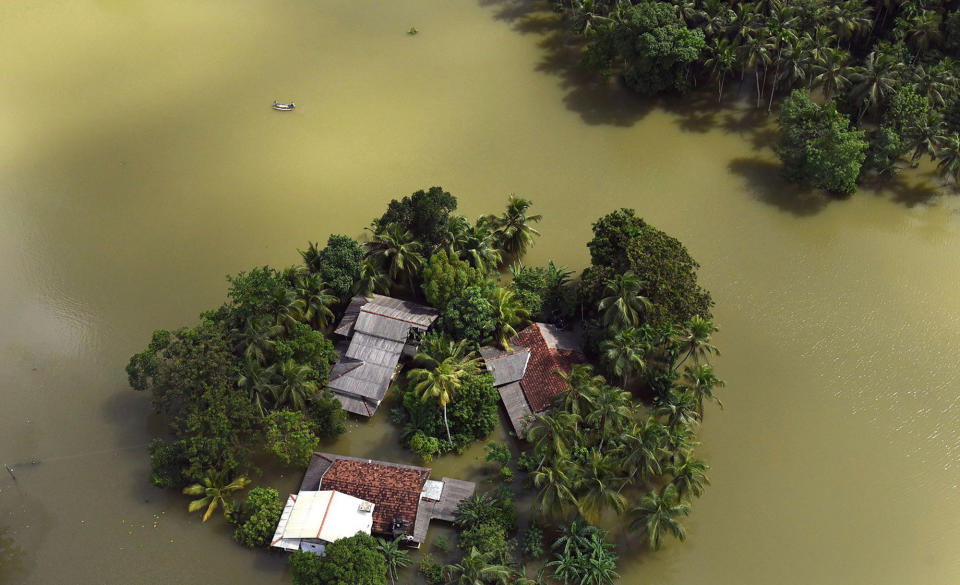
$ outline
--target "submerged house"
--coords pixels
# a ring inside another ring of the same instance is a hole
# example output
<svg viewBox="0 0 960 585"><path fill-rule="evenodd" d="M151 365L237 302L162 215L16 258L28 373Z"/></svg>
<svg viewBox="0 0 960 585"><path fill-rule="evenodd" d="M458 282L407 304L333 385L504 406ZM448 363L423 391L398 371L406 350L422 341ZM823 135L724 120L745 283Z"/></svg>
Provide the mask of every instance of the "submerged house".
<svg viewBox="0 0 960 585"><path fill-rule="evenodd" d="M487 369L492 375L511 423L518 437L522 436L528 422L534 414L540 414L550 407L554 397L566 389L566 384L558 372L569 373L573 365L586 362L576 335L545 323L533 323L510 340L512 350L506 351L492 347L483 347L480 351Z"/></svg>
<svg viewBox="0 0 960 585"><path fill-rule="evenodd" d="M473 494L476 488L474 483L444 477L439 481L429 479L431 469L427 468L316 452L311 459L298 493L289 496L270 546L287 550L305 550L323 554L325 545L340 538L352 536L359 531L391 538L401 537L409 545L417 547L425 540L431 520L453 521L458 503Z"/></svg>
<svg viewBox="0 0 960 585"><path fill-rule="evenodd" d="M438 316L438 311L426 306L381 295L369 297L358 296L353 298L340 322L334 332L344 338L337 346L339 358L331 370L328 386L346 411L362 416L372 416L383 399L396 372L399 359L404 352L411 354L416 351L416 345L409 343L411 329L425 331Z"/></svg>

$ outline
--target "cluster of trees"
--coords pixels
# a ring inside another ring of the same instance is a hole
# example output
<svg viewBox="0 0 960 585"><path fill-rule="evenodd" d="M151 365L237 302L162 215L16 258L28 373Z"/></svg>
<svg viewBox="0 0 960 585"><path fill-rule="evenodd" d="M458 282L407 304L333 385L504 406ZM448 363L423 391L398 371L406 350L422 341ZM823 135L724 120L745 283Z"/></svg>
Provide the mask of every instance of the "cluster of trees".
<svg viewBox="0 0 960 585"><path fill-rule="evenodd" d="M716 84L719 101L730 78L749 83L756 95L756 105L771 110L775 97L800 89L802 96L815 89L824 97L823 112L808 112L802 122L793 115L780 118L784 131L790 133L795 122L810 130L811 117L818 118L816 144L805 146L791 138L778 146L790 179L840 193L850 193L863 176L889 174L905 157L915 163L922 155L938 159L941 172L957 181L960 177L960 7L955 0L907 0L900 3L876 0L776 0L748 2L724 0L556 0L556 9L566 14L572 27L585 38L584 63L606 75L618 73L629 87L646 95L671 90L682 92L709 79Z"/></svg>
<svg viewBox="0 0 960 585"><path fill-rule="evenodd" d="M398 570L410 564L408 551L400 546L401 539L387 540L374 537L359 531L356 535L338 540L326 546L323 558L310 552L296 551L288 558L288 564L294 585L386 585L388 579L395 584Z"/></svg>
<svg viewBox="0 0 960 585"><path fill-rule="evenodd" d="M385 213L370 224L371 236L361 268L360 289L363 293L382 292L430 304L441 312L432 330L424 336L404 383L397 386L403 408L394 411L394 421L405 425L403 436L410 448L427 461L439 454L461 450L471 442L487 437L497 423L497 394L490 375L482 375L483 367L476 350L487 343L509 348L509 339L532 317L550 315L557 320L570 315L575 305L572 288L568 282L570 273L551 264L548 268L523 268L522 258L540 233L533 227L542 217L529 214L531 201L511 195L502 215L484 215L471 222L456 212L457 198L437 186L390 202ZM507 287L500 284L501 272L510 266L519 278Z"/></svg>

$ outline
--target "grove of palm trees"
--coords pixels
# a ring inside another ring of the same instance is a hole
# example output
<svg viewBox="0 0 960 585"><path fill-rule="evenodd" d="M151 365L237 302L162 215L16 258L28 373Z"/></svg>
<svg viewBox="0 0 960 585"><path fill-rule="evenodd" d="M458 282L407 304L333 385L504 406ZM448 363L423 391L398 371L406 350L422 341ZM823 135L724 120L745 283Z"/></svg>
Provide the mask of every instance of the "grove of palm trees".
<svg viewBox="0 0 960 585"><path fill-rule="evenodd" d="M641 93L684 92L705 83L714 83L719 102L734 84L755 101L755 107L771 113L780 98L803 100L810 93L819 107L836 112L832 123L809 116L802 123L780 117L782 130L788 134L802 124L808 128L799 144L783 139L778 146L788 179L839 193L852 193L857 182L886 177L905 165L915 165L923 156L935 160L942 175L956 184L960 179L960 4L954 0L758 0L750 3L725 0L557 0L554 5L584 42L583 63L605 75L620 75L628 87ZM831 158L843 168L830 169L824 158ZM801 97L790 98L792 90L801 90Z"/></svg>

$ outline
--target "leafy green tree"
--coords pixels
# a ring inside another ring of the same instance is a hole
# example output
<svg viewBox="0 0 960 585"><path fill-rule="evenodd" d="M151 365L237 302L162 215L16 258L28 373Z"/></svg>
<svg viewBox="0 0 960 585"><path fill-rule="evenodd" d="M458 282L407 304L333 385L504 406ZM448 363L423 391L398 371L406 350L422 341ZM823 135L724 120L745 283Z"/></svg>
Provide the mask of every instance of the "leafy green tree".
<svg viewBox="0 0 960 585"><path fill-rule="evenodd" d="M498 442L490 442L484 447L487 453L485 459L488 462L492 462L501 465L506 465L510 460L512 456L508 446L504 443Z"/></svg>
<svg viewBox="0 0 960 585"><path fill-rule="evenodd" d="M539 223L542 219L542 215L527 215L527 212L532 205L531 201L512 194L508 198L506 210L500 217L490 216L489 220L494 229L494 234L504 257L514 260L521 264L522 258L533 243L535 237L541 234L531 226L535 223Z"/></svg>
<svg viewBox="0 0 960 585"><path fill-rule="evenodd" d="M364 260L361 266L360 274L354 285L351 293L368 297L374 294L385 294L389 293L390 285L390 281L377 262L372 261L369 258Z"/></svg>
<svg viewBox="0 0 960 585"><path fill-rule="evenodd" d="M461 257L467 261L482 274L492 274L502 263L502 253L498 247L497 235L494 231L491 220L489 216L482 216L476 220L473 226L464 230L463 237L456 247Z"/></svg>
<svg viewBox="0 0 960 585"><path fill-rule="evenodd" d="M620 20L614 30L613 41L617 54L621 56L625 64L624 79L629 87L641 93L655 94L672 87L681 90L686 89L688 81L688 66L697 60L705 46L704 33L700 29L688 29L673 6L664 2L645 0L621 10Z"/></svg>
<svg viewBox="0 0 960 585"><path fill-rule="evenodd" d="M328 239L326 247L319 253L319 266L315 271L323 281L327 283L332 293L341 299L346 299L351 293L355 283L360 278L362 265L365 253L359 242L346 235L331 234Z"/></svg>
<svg viewBox="0 0 960 585"><path fill-rule="evenodd" d="M431 256L423 270L423 292L428 303L437 308L443 310L452 299L462 295L466 287L480 285L484 280L482 274L476 269L471 267L466 261L461 260L456 256L450 256L444 249Z"/></svg>
<svg viewBox="0 0 960 585"><path fill-rule="evenodd" d="M182 492L186 495L203 496L195 500L191 501L188 508L189 512L193 512L205 509L202 519L204 523L210 518L218 506L222 507L224 516L229 519L229 515L233 509L233 504L230 498L232 493L243 489L251 482L247 478L239 477L229 482L225 481L228 475L222 472L218 473L211 471L204 478L202 484L195 484L185 487Z"/></svg>
<svg viewBox="0 0 960 585"><path fill-rule="evenodd" d="M569 511L576 508L578 503L572 489L575 481L568 476L567 471L572 467L561 460L541 465L531 473L531 478L535 487L539 490L536 495L537 504L537 511L542 515L548 518L561 518L567 516Z"/></svg>
<svg viewBox="0 0 960 585"><path fill-rule="evenodd" d="M237 542L249 548L270 546L270 540L274 534L284 506L276 489L259 487L251 489L246 498L243 519L234 532L234 537Z"/></svg>
<svg viewBox="0 0 960 585"><path fill-rule="evenodd" d="M387 572L390 579L391 583L395 585L399 570L411 565L408 551L400 547L403 538L398 538L392 540L382 539L377 539L376 545L378 551L384 559L387 567Z"/></svg>
<svg viewBox="0 0 960 585"><path fill-rule="evenodd" d="M279 410L271 413L264 419L264 432L267 450L286 466L304 468L309 464L310 459L318 444L318 439L312 430L310 421L303 413L287 410Z"/></svg>
<svg viewBox="0 0 960 585"><path fill-rule="evenodd" d="M299 550L293 552L288 558L287 564L291 574L293 585L325 585L320 582L319 577L320 568L323 562L323 558L313 553Z"/></svg>
<svg viewBox="0 0 960 585"><path fill-rule="evenodd" d="M329 389L325 388L309 399L306 411L311 420L315 434L319 437L329 439L338 436L346 431L346 414L341 404Z"/></svg>
<svg viewBox="0 0 960 585"><path fill-rule="evenodd" d="M607 281L606 291L608 295L601 299L598 304L598 310L601 314L603 322L606 326L616 329L627 327L635 327L639 325L643 314L651 307L652 302L641 294L641 283L638 277L630 270Z"/></svg>
<svg viewBox="0 0 960 585"><path fill-rule="evenodd" d="M835 103L831 102L823 107L811 101L805 92L796 90L783 104L779 118L781 132L776 151L783 163L785 176L789 181L821 188L834 193L848 194L854 192L862 164L866 156L867 144L863 138L863 131L850 129L850 121L837 111Z"/></svg>
<svg viewBox="0 0 960 585"><path fill-rule="evenodd" d="M304 410L308 399L318 392L317 383L312 379L313 373L310 366L297 363L291 358L281 364L277 386L277 393L275 399L274 406L278 408L288 405L298 410Z"/></svg>
<svg viewBox="0 0 960 585"><path fill-rule="evenodd" d="M608 281L631 270L642 285L637 292L648 299L652 305L645 318L655 323L683 323L696 314L709 317L712 301L708 293L697 284L696 272L699 266L680 241L645 223L633 210L621 209L598 219L593 226L594 237L588 244L591 256L591 266L584 271L580 284L580 293L588 307L596 307L606 295Z"/></svg>
<svg viewBox="0 0 960 585"><path fill-rule="evenodd" d="M272 402L277 390L276 386L273 382L275 374L275 365L263 367L259 360L247 358L237 382L239 388L247 391L251 401L262 417L265 415L266 406Z"/></svg>
<svg viewBox="0 0 960 585"><path fill-rule="evenodd" d="M295 284L296 293L303 305L302 320L317 329L324 329L334 320L334 314L330 307L336 305L339 301L338 297L331 290L327 289L323 280L319 276L303 271L297 274Z"/></svg>
<svg viewBox="0 0 960 585"><path fill-rule="evenodd" d="M563 536L554 543L555 559L545 565L553 570L554 578L565 585L611 585L620 577L616 572L617 555L615 545L607 541L608 532L589 525L582 526L575 520L569 528L565 528Z"/></svg>
<svg viewBox="0 0 960 585"><path fill-rule="evenodd" d="M499 422L499 395L493 384L493 377L489 374L467 376L463 381L448 405L448 419L453 435L452 449L457 452L473 441L486 439ZM409 440L410 448L422 456L426 453L432 456L441 450L435 439L446 438L442 409L436 401L422 401L415 392L408 392L403 399L403 404L411 416L410 428L414 433ZM423 435L419 445L415 445L417 432Z"/></svg>
<svg viewBox="0 0 960 585"><path fill-rule="evenodd" d="M465 339L477 346L484 344L490 339L497 327L493 307L481 287L471 286L466 288L462 294L449 302L440 319L440 327L455 339Z"/></svg>
<svg viewBox="0 0 960 585"><path fill-rule="evenodd" d="M960 183L960 133L955 132L943 138L942 143L939 150L941 159L937 166L943 176L952 178L955 184Z"/></svg>
<svg viewBox="0 0 960 585"><path fill-rule="evenodd" d="M457 209L457 198L435 185L428 190L420 190L399 200L394 199L390 203L386 212L375 222L375 231L378 232L393 224L399 225L401 231L408 231L414 240L423 246L422 252L429 256L442 245L446 237L450 215Z"/></svg>
<svg viewBox="0 0 960 585"><path fill-rule="evenodd" d="M641 499L639 505L629 510L632 520L631 527L642 529L652 550L659 550L662 545L663 533L669 533L681 541L685 540L686 534L684 528L678 519L689 514L690 506L679 498L676 488L673 484L669 484L661 490L650 492Z"/></svg>
<svg viewBox="0 0 960 585"><path fill-rule="evenodd" d="M479 371L479 362L477 358L466 359L446 358L435 367L430 369L422 368L411 370L408 375L408 379L412 382L412 391L424 401L434 398L443 410L443 418L448 441L453 445L447 414L447 406L466 378L475 374Z"/></svg>
<svg viewBox="0 0 960 585"><path fill-rule="evenodd" d="M325 554L317 572L318 582L323 585L386 585L388 565L383 555L379 552L377 539L359 531L355 536L338 540L326 546Z"/></svg>
<svg viewBox="0 0 960 585"><path fill-rule="evenodd" d="M505 562L511 547L507 540L504 528L496 523L487 522L470 525L460 530L458 546L464 551L477 550L483 554L487 555L499 562Z"/></svg>

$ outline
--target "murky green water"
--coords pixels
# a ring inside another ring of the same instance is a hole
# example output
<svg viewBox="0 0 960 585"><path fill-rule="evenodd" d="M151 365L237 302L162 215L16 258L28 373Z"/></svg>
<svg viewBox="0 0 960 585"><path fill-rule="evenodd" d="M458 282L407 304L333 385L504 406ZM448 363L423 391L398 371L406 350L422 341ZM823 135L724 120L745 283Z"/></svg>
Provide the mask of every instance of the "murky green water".
<svg viewBox="0 0 960 585"><path fill-rule="evenodd" d="M709 411L703 433L714 485L696 505L687 544L629 556L620 569L625 584L740 585L839 583L855 585L950 584L960 581L960 434L958 396L960 221L954 200L931 198L931 178L919 172L892 189L832 202L799 194L778 179L765 117L698 103L644 103L611 87L588 84L548 15L523 2L274 0L270 2L91 0L66 2L21 0L0 5L0 106L0 463L45 462L17 467L18 483L0 476L0 524L17 540L23 571L0 573L3 584L278 583L283 557L249 553L233 544L224 525L187 516L183 498L149 487L143 446L156 428L146 397L127 390L122 366L156 328L192 323L199 311L221 302L226 286L223 275L265 263L281 265L297 261L295 249L335 231L356 235L390 198L438 183L455 193L469 216L498 209L510 191L531 198L546 220L530 261L584 265L590 220L618 206L634 206L652 223L680 237L703 264L702 278L716 299L727 409ZM384 458L402 457L385 416L357 426L332 449ZM434 465L443 475L473 475L480 468L476 452ZM295 114L278 114L267 107L273 99L298 101Z"/></svg>

